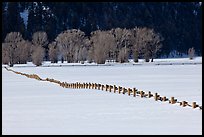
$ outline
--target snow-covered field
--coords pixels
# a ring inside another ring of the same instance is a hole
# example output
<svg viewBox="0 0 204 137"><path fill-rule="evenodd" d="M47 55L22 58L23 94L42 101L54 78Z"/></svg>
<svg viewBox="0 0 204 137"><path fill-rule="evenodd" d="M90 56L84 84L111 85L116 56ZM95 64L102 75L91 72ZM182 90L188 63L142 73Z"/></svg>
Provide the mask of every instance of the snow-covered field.
<svg viewBox="0 0 204 137"><path fill-rule="evenodd" d="M177 104L170 104L167 102L154 101L153 97L149 99L131 96L90 89L71 89L63 88L56 84L44 81L39 81L22 76L6 70L2 67L2 134L152 134L202 134L202 110L186 107L182 107ZM167 60L161 59L155 60L155 63L139 63L142 65L131 65L134 63L122 64L113 64L110 66L81 66L57 67L44 67L50 63L45 63L43 67L24 67L16 65L11 69L29 74L37 74L43 78L53 78L57 80L69 82L91 82L105 84L113 84L131 88L135 87L140 90L156 92L163 96L169 97L173 96L180 101L186 101L190 103L194 101L202 106L202 58L198 58L190 62L189 59L172 59ZM191 62L193 64L183 65L154 65L161 62L180 62L184 63ZM194 62L199 63L194 65ZM28 66L33 66L28 64Z"/></svg>

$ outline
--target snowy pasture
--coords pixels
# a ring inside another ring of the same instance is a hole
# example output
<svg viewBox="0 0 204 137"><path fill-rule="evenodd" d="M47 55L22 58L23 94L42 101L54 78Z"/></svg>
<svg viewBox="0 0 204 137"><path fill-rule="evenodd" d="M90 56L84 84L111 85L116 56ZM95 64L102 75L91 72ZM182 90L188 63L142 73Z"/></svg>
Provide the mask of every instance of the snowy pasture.
<svg viewBox="0 0 204 137"><path fill-rule="evenodd" d="M177 104L170 104L167 102L154 101L154 99L136 97L105 91L90 89L71 89L63 88L56 84L45 81L39 81L22 76L6 70L2 66L2 134L92 134L146 134L151 135L166 134L182 134L186 135L193 134L202 134L202 110L196 109L189 107L182 107ZM198 104L202 106L202 57L191 61L186 59L170 60L161 59L149 64L145 63L140 63L140 65L131 65L134 63L120 64L113 64L109 66L74 66L70 65L58 67L45 67L50 63L46 63L41 67L33 67L27 63L28 67L17 65L12 68L13 70L29 74L36 74L43 78L53 78L57 80L69 82L89 82L105 84L118 85L131 88L135 87L140 90L156 92L163 96L169 97L173 96L180 101L186 101L190 103L194 101ZM184 63L190 62L193 64L183 65L155 65L155 63L163 63L171 62ZM201 63L195 65L193 62Z"/></svg>

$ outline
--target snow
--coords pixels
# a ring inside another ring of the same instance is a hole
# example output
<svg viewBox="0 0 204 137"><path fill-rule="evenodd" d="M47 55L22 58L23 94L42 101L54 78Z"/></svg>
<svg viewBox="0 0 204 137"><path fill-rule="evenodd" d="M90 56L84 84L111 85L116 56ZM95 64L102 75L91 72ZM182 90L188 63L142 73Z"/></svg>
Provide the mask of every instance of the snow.
<svg viewBox="0 0 204 137"><path fill-rule="evenodd" d="M2 67L2 134L92 134L145 134L149 135L168 134L183 134L187 135L192 134L202 134L202 110L186 107L182 107L177 104L170 104L167 102L154 101L154 98L146 98L134 97L126 95L91 89L73 89L63 88L56 84L44 81L39 81L7 71ZM131 61L126 65L115 64L103 66L79 66L81 65L65 67L45 67L51 63L45 62L44 67L33 67L31 63L25 64L30 67L14 66L11 69L29 74L37 74L43 78L53 78L57 80L69 82L91 82L105 84L113 84L131 88L135 87L140 90L156 92L163 96L169 97L173 96L180 101L186 101L190 103L194 101L198 104L202 105L202 64L193 64L196 61L202 63L202 57L191 61L192 64L184 65L159 65L142 63L142 65L132 65ZM163 62L190 62L186 59L157 59L154 63Z"/></svg>
<svg viewBox="0 0 204 137"><path fill-rule="evenodd" d="M194 65L198 64L202 64L202 57L196 57L192 60L191 60L188 58L176 58L158 59L154 59L154 61L152 62L145 62L145 60L140 58L138 63L135 63L131 58L128 63L122 63L110 62L106 61L106 63L104 64L100 64L100 65L93 62L94 63L89 63L86 61L85 60L84 64L80 63L68 63L65 60L63 64L61 61L58 61L58 63L52 63L49 61L45 61L42 63L42 67L53 67L70 66L124 66L141 65L174 65L189 65L194 64ZM35 67L35 65L31 62L27 62L27 64L15 64L14 67ZM6 66L8 67L8 65L3 65L1 65L5 67Z"/></svg>
<svg viewBox="0 0 204 137"><path fill-rule="evenodd" d="M28 9L26 9L22 12L20 12L21 19L22 17L24 22L26 28L27 28L28 20L28 16L29 12Z"/></svg>
<svg viewBox="0 0 204 137"><path fill-rule="evenodd" d="M49 11L49 7L42 6L43 10L47 11L48 9Z"/></svg>

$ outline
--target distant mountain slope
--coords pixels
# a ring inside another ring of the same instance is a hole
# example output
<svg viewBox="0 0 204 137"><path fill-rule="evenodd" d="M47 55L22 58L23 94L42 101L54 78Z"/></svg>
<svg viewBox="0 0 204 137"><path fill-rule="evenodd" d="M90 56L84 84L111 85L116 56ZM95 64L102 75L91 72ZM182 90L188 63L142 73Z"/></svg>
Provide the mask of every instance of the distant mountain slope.
<svg viewBox="0 0 204 137"><path fill-rule="evenodd" d="M202 6L201 2L152 2L122 2L124 3L116 2L67 2L2 2L2 41L3 41L7 33L13 31L20 31L26 39L31 39L33 33L40 30L47 32L49 40L53 41L59 33L67 29L75 28L84 31L87 35L91 35L89 33L98 29L105 30L118 27L125 28L132 28L136 26L144 26L153 28L165 38L163 45L162 52L163 55L168 55L171 51L175 50L181 53L186 53L189 47L194 47L198 55L202 54Z"/></svg>

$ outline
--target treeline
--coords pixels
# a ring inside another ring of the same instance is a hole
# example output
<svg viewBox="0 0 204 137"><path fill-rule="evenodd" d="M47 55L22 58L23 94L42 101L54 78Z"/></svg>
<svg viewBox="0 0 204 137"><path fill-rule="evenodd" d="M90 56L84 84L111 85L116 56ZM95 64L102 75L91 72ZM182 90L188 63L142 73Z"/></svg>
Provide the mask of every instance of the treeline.
<svg viewBox="0 0 204 137"><path fill-rule="evenodd" d="M54 41L57 36L63 31L74 29L79 29L85 33L85 36L90 36L92 31L101 30L109 30L113 28L124 28L131 29L135 27L135 26L153 28L157 32L161 34L164 38L162 50L159 54L168 56L172 51L176 51L180 56L183 53L187 54L187 50L192 47L194 47L197 55L202 55L202 6L201 2L2 2L2 43L9 32L20 32L25 39L31 41L34 33L40 31L46 32L49 42Z"/></svg>
<svg viewBox="0 0 204 137"><path fill-rule="evenodd" d="M54 41L49 42L48 37L46 32L39 31L34 33L31 41L26 40L25 41L20 32L12 32L7 35L2 46L2 63L10 65L26 63L29 61L31 61L38 66L42 65L43 60L49 59L52 63L56 63L61 60L62 62L67 61L68 63L79 62L84 63L84 61L93 62L100 64L104 64L106 60L114 61L122 63L127 62L129 58L133 58L135 62L138 62L138 58L144 58L146 62L152 61L156 57L162 46L162 41L165 39L158 33L157 33L152 29L145 27L136 27L132 29L127 29L117 28L109 30L103 31L99 30L91 32L90 37L86 36L84 32L78 29L74 29L68 30L62 32L56 37Z"/></svg>

